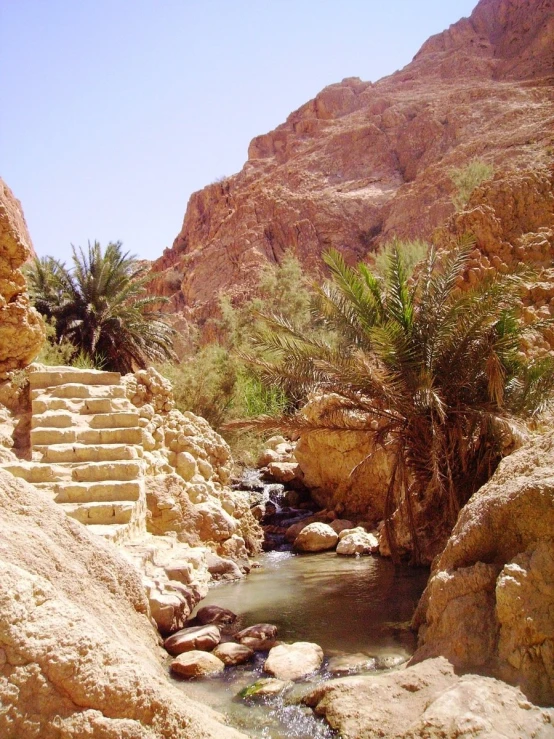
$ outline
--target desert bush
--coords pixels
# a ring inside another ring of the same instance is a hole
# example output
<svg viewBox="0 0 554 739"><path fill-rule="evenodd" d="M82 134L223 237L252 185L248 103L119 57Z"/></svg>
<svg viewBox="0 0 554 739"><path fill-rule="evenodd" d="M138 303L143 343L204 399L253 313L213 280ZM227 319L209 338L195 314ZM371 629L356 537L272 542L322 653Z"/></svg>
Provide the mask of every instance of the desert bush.
<svg viewBox="0 0 554 739"><path fill-rule="evenodd" d="M493 167L478 159L474 159L464 167L456 168L452 169L449 174L451 180L457 189L451 198L457 211L463 210L468 203L471 195L476 188L483 182L491 178L493 174Z"/></svg>
<svg viewBox="0 0 554 739"><path fill-rule="evenodd" d="M335 395L333 410L316 424L295 413L233 422L228 427L300 433L320 429L360 432L361 423L372 440L386 448L393 457L393 470L385 501L387 536L394 560L398 558L393 521L402 518L410 532L412 562L421 562L420 540L444 542L460 510L473 492L489 478L504 453L518 436L518 419L534 417L551 403L554 386L554 361L550 358L538 361L526 360L520 351L523 334L534 329L517 320L517 305L525 284L524 275L495 273L462 293L456 285L465 268L474 243L467 241L451 253L439 256L433 248L411 280L401 253L396 247L390 251L384 276L375 275L363 262L354 269L347 266L339 252L329 251L324 258L331 271L331 280L319 291L316 308L320 316L345 339L339 350L322 340L315 341L282 320L269 316L263 342L266 354L249 358L265 383L301 397L311 390Z"/></svg>

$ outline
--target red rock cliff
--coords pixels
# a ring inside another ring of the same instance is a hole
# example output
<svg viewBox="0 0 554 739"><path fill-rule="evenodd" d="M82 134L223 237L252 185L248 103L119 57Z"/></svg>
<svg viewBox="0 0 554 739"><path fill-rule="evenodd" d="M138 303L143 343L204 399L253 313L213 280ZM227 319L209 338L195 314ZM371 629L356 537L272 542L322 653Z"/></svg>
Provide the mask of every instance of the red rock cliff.
<svg viewBox="0 0 554 739"><path fill-rule="evenodd" d="M450 170L475 158L486 160L504 178L526 169L547 177L552 152L554 108L552 51L554 35L553 0L481 0L471 15L426 41L409 66L373 84L353 77L327 87L270 133L256 137L250 144L247 161L241 172L191 195L180 235L153 267L165 274L155 282L158 290L173 297L173 309L184 309L201 321L210 315L220 290L243 295L265 262L279 260L286 249L292 249L308 268L319 264L321 252L331 246L340 248L349 258L361 258L395 235L402 237L428 236L452 214ZM537 227L551 227L552 223L541 223Z"/></svg>

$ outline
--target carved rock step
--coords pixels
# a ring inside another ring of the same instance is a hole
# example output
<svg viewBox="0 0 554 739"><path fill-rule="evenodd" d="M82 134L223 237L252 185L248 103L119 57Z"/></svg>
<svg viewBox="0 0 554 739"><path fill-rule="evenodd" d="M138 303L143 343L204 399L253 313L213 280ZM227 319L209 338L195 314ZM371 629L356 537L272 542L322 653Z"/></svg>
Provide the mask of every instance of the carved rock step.
<svg viewBox="0 0 554 739"><path fill-rule="evenodd" d="M21 462L7 463L0 466L16 477L23 479L32 484L48 483L51 484L66 477L71 474L67 469L62 466L54 465L46 465L34 462L20 461Z"/></svg>
<svg viewBox="0 0 554 739"><path fill-rule="evenodd" d="M137 427L139 423L139 414L135 411L127 411L125 412L105 413L88 416L87 419L88 423L91 428L114 428Z"/></svg>
<svg viewBox="0 0 554 739"><path fill-rule="evenodd" d="M113 480L124 481L132 481L136 480L142 476L143 466L142 460L125 461L91 462L81 465L73 466L69 464L67 468L70 474L70 479L77 482L93 482Z"/></svg>
<svg viewBox="0 0 554 739"><path fill-rule="evenodd" d="M85 415L89 414L106 413L121 411L126 411L132 409L131 403L127 399L123 398L100 397L96 398L64 398L52 397L42 394L32 401L32 410L33 414L41 414L47 411L65 410L73 413Z"/></svg>
<svg viewBox="0 0 554 739"><path fill-rule="evenodd" d="M139 427L97 429L92 429L84 427L54 428L39 427L30 431L31 446L58 444L69 444L75 442L83 444L140 444L142 440L142 433Z"/></svg>
<svg viewBox="0 0 554 739"><path fill-rule="evenodd" d="M41 370L30 373L29 380L31 389L35 389L50 388L56 386L77 382L84 385L119 385L121 377L120 373L95 370L81 370L73 368L63 367L51 367L46 370Z"/></svg>
<svg viewBox="0 0 554 739"><path fill-rule="evenodd" d="M89 398L126 398L125 388L120 385L108 385L102 386L86 385L76 382L67 383L67 384L45 389L31 389L31 399L34 400L45 397L58 398L78 399Z"/></svg>
<svg viewBox="0 0 554 739"><path fill-rule="evenodd" d="M37 455L35 460L44 463L104 462L136 459L142 455L142 449L135 446L123 444L86 444L75 443L71 444L54 444L34 447L34 455Z"/></svg>
<svg viewBox="0 0 554 739"><path fill-rule="evenodd" d="M37 427L64 428L68 428L74 425L74 414L64 410L52 410L41 414L33 415L31 421L31 426L33 429Z"/></svg>
<svg viewBox="0 0 554 739"><path fill-rule="evenodd" d="M110 541L115 544L120 544L129 541L133 535L133 526L129 524L113 524L109 525L95 524L88 524L86 529L90 532Z"/></svg>
<svg viewBox="0 0 554 739"><path fill-rule="evenodd" d="M136 504L132 502L89 502L87 503L64 503L60 504L66 514L84 524L124 524L130 521Z"/></svg>
<svg viewBox="0 0 554 739"><path fill-rule="evenodd" d="M140 499L142 487L141 481L104 481L92 483L61 482L51 483L42 483L35 485L52 493L57 503L107 502L120 501L136 501Z"/></svg>

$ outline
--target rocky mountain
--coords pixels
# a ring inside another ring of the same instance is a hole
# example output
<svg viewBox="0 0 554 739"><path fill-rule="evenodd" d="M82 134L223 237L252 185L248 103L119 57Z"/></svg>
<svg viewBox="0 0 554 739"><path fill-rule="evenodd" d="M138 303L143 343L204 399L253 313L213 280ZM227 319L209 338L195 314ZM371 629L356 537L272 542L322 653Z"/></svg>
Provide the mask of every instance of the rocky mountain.
<svg viewBox="0 0 554 739"><path fill-rule="evenodd" d="M427 40L407 67L372 84L353 77L325 88L274 130L255 138L250 144L247 161L240 172L191 195L180 234L152 267L161 274L154 284L157 292L172 296L171 307L203 322L212 312L220 290L239 296L254 283L259 270L266 262L278 262L288 248L310 269L319 268L321 252L335 246L351 259L362 258L393 237L427 237L454 212L450 171L478 157L494 167L495 176L507 180L528 170L548 181L547 203L552 201L551 167L554 122L552 39L554 35L553 0L481 0L471 15ZM548 215L545 222L533 223L533 228L551 228ZM526 224L515 226L517 236L526 233Z"/></svg>

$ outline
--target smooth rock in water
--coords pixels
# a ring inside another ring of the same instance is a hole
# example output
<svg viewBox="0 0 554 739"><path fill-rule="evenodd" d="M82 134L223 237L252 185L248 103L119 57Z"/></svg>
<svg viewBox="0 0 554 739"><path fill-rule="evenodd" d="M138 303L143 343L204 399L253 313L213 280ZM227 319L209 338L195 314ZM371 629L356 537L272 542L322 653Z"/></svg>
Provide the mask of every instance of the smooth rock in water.
<svg viewBox="0 0 554 739"><path fill-rule="evenodd" d="M206 556L206 561L209 572L214 580L229 580L240 579L244 576L237 564L233 561L210 552Z"/></svg>
<svg viewBox="0 0 554 739"><path fill-rule="evenodd" d="M240 691L239 696L246 699L251 698L273 697L280 694L286 689L291 686L291 682L277 679L275 678L263 678Z"/></svg>
<svg viewBox="0 0 554 739"><path fill-rule="evenodd" d="M285 538L287 542L293 544L300 533L308 524L313 522L312 516L305 519L292 524L288 527L285 533Z"/></svg>
<svg viewBox="0 0 554 739"><path fill-rule="evenodd" d="M264 670L282 680L297 680L319 669L323 661L324 654L320 646L314 643L302 642L297 642L292 644L281 644L271 649L264 665Z"/></svg>
<svg viewBox="0 0 554 739"><path fill-rule="evenodd" d="M196 677L203 677L217 674L223 671L225 667L224 662L212 654L202 651L194 650L179 655L170 665L171 671L181 676L189 678Z"/></svg>
<svg viewBox="0 0 554 739"><path fill-rule="evenodd" d="M254 650L264 651L269 650L275 646L275 640L277 632L277 627L271 624L261 623L246 628L235 634L235 638L239 643L249 647Z"/></svg>
<svg viewBox="0 0 554 739"><path fill-rule="evenodd" d="M301 530L294 542L294 547L297 551L310 552L317 552L332 549L336 546L338 539L337 533L327 524L317 522L309 524Z"/></svg>
<svg viewBox="0 0 554 739"><path fill-rule="evenodd" d="M339 535L339 539L342 531L354 529L355 525L352 521L344 519L335 519L329 523L330 527Z"/></svg>
<svg viewBox="0 0 554 739"><path fill-rule="evenodd" d="M219 644L221 637L218 627L214 625L199 626L184 628L167 638L164 642L165 649L172 655L176 655L193 650L211 651Z"/></svg>
<svg viewBox="0 0 554 739"><path fill-rule="evenodd" d="M367 671L376 669L376 659L365 654L361 653L356 653L332 657L329 661L327 669L333 676L342 676L359 672Z"/></svg>
<svg viewBox="0 0 554 739"><path fill-rule="evenodd" d="M231 624L236 620L237 616L236 614L229 610L215 605L208 605L199 609L196 615L197 622L204 625L207 624Z"/></svg>
<svg viewBox="0 0 554 739"><path fill-rule="evenodd" d="M336 549L337 554L342 555L371 554L379 551L379 543L376 537L372 534L362 531L354 530L341 537Z"/></svg>
<svg viewBox="0 0 554 739"><path fill-rule="evenodd" d="M431 739L499 739L504 737L546 739L553 736L554 710L541 710L527 701L520 690L495 679L473 675L457 676L451 664L444 658L426 660L413 667L383 675L346 677L321 683L304 700L329 722L343 737L358 738L394 737L398 739L426 738Z"/></svg>
<svg viewBox="0 0 554 739"><path fill-rule="evenodd" d="M227 665L235 665L242 664L250 660L254 656L254 652L252 649L245 645L232 642L227 642L218 645L213 651L213 654L220 659Z"/></svg>

